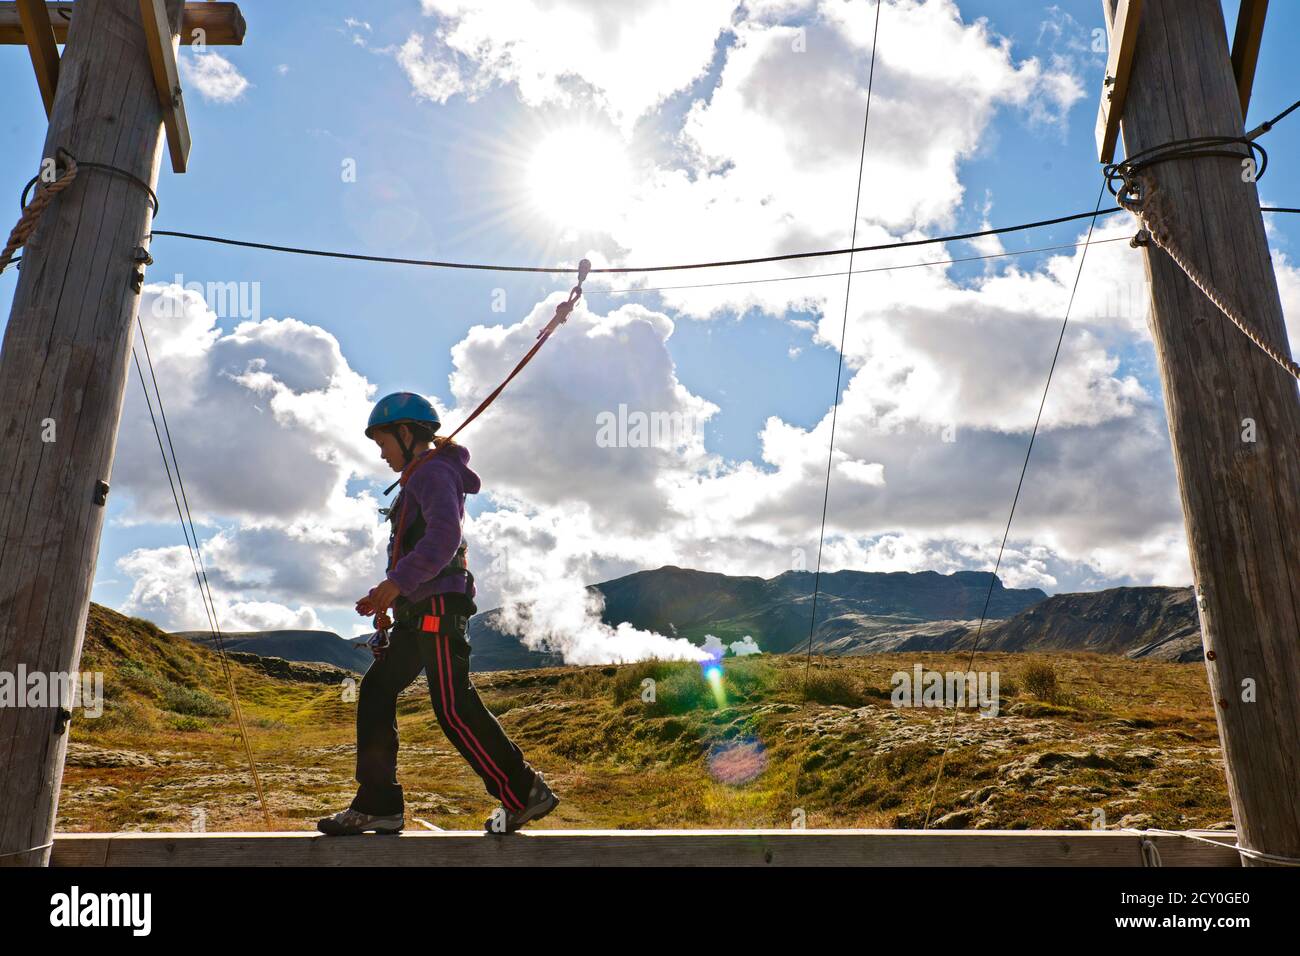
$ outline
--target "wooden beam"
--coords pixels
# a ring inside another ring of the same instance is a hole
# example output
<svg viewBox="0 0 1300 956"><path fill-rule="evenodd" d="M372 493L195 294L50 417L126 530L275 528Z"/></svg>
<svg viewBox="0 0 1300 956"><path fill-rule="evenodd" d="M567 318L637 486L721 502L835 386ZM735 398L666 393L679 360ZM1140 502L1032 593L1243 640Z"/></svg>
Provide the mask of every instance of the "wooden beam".
<svg viewBox="0 0 1300 956"><path fill-rule="evenodd" d="M177 67L173 33L169 25L164 0L140 0L141 17L152 71L163 115L172 166L174 173L185 173L191 142Z"/></svg>
<svg viewBox="0 0 1300 956"><path fill-rule="evenodd" d="M212 46L242 45L247 26L236 2L186 2L180 41L184 45L190 45L200 38L204 44ZM16 1L0 2L0 45L26 45L25 33ZM65 44L75 3L69 2L46 2L56 44Z"/></svg>
<svg viewBox="0 0 1300 956"><path fill-rule="evenodd" d="M1231 52L1232 69L1236 82L1242 116L1244 124L1251 95L1268 5L1268 0L1241 0Z"/></svg>
<svg viewBox="0 0 1300 956"><path fill-rule="evenodd" d="M1217 717L1229 796L1242 846L1275 856L1300 859L1300 701L1294 684L1300 669L1300 406L1296 382L1235 327L1164 251L1150 243L1142 248L1152 298L1149 317L1162 384L1200 618L1208 680ZM1147 0L1122 127L1127 155L1189 138L1243 136L1243 122L1220 0ZM1221 295L1247 315L1263 339L1284 355L1289 354L1288 337L1256 185L1239 157L1228 154L1161 163L1140 174L1144 196L1158 190L1171 234L1185 256L1208 274Z"/></svg>
<svg viewBox="0 0 1300 956"><path fill-rule="evenodd" d="M1110 0L1102 0L1107 23L1109 50L1095 134L1101 163L1112 163L1127 94L1132 62L1141 15L1143 0L1119 0L1117 7L1112 9Z"/></svg>
<svg viewBox="0 0 1300 956"><path fill-rule="evenodd" d="M30 54L47 117L52 111L59 70L59 56L47 7L43 0L17 0L17 10Z"/></svg>
<svg viewBox="0 0 1300 956"><path fill-rule="evenodd" d="M309 832L259 833L177 833L57 834L51 864L55 866L851 866L1143 866L1140 836L1117 830L1019 831L821 830L587 830L522 831L506 837L474 831L416 831L394 836L327 837ZM1188 831L1223 845L1214 845L1180 836L1151 836L1164 866L1239 866L1234 833L1223 831Z"/></svg>

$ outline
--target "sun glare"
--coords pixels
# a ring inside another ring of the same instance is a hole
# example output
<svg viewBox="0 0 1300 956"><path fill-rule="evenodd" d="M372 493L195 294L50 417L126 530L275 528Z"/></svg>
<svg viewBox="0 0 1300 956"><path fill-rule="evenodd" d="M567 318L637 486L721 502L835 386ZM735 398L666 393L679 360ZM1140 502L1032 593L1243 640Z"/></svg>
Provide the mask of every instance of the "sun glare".
<svg viewBox="0 0 1300 956"><path fill-rule="evenodd" d="M554 130L541 140L531 154L527 169L527 188L530 201L539 213L558 225L564 225L583 230L603 230L611 228L626 205L632 178L625 144L616 136L582 124Z"/></svg>

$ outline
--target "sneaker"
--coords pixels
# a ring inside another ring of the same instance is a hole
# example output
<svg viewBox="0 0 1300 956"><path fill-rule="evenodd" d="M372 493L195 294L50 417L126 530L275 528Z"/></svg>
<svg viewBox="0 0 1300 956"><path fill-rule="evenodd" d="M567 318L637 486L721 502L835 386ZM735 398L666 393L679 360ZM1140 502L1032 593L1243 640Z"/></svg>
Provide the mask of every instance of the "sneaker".
<svg viewBox="0 0 1300 956"><path fill-rule="evenodd" d="M372 831L378 834L395 834L402 831L404 824L404 814L380 816L367 814L350 808L318 821L317 827L320 832L332 836L357 835Z"/></svg>
<svg viewBox="0 0 1300 956"><path fill-rule="evenodd" d="M526 805L522 810L515 812L500 808L485 821L485 830L490 833L510 833L516 831L525 824L549 814L559 804L559 798L547 785L539 771L529 793Z"/></svg>

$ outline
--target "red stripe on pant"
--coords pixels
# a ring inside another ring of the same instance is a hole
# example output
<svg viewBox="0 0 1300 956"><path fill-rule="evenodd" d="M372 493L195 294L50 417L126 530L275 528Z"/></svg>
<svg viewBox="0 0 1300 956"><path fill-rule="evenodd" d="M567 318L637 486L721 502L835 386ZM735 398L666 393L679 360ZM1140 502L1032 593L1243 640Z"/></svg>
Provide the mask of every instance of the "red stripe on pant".
<svg viewBox="0 0 1300 956"><path fill-rule="evenodd" d="M452 682L454 676L450 660L449 642L445 635L437 634L433 636L436 643L435 651L437 656L439 687L448 720L471 752L478 756L480 765L497 783L501 791L502 802L516 810L522 810L525 806L514 794L509 785L508 778L492 760L465 722L460 717L455 708L455 688ZM444 655L446 659L444 672ZM449 692L448 685L452 685Z"/></svg>

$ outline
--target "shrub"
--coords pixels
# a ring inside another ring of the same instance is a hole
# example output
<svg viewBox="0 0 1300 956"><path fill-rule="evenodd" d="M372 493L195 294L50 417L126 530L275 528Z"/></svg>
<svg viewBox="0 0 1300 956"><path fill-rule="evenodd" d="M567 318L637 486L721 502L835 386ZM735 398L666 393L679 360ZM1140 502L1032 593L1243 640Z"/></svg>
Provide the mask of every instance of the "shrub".
<svg viewBox="0 0 1300 956"><path fill-rule="evenodd" d="M231 712L231 706L202 689L187 687L170 680L138 662L127 660L119 666L119 675L138 690L159 699L163 708L175 713L199 717L228 717Z"/></svg>
<svg viewBox="0 0 1300 956"><path fill-rule="evenodd" d="M130 698L115 699L109 696L104 703L104 711L102 716L92 721L96 729L120 729L138 732L152 731L157 729L156 721L150 712Z"/></svg>
<svg viewBox="0 0 1300 956"><path fill-rule="evenodd" d="M590 699L602 696L611 686L610 676L618 674L615 669L593 667L582 669L564 677L557 684L557 690L562 696L570 698Z"/></svg>
<svg viewBox="0 0 1300 956"><path fill-rule="evenodd" d="M698 665L690 662L677 662L653 659L620 666L612 681L615 702L620 704L630 700L639 699L643 691L642 682L648 678L653 679L657 685L661 684L674 673L689 668L698 672Z"/></svg>
<svg viewBox="0 0 1300 956"><path fill-rule="evenodd" d="M782 680L783 688L799 699L830 705L839 705L857 708L865 704L867 695L858 681L847 674L832 669L818 669L808 672L806 678L803 668L786 670Z"/></svg>
<svg viewBox="0 0 1300 956"><path fill-rule="evenodd" d="M528 705L529 700L525 698L516 696L502 698L485 700L485 706L494 716L499 717L512 710L519 707Z"/></svg>
<svg viewBox="0 0 1300 956"><path fill-rule="evenodd" d="M1051 662L1037 661L1027 665L1019 676L1027 692L1040 701L1049 702L1056 702L1060 695L1060 691L1055 670Z"/></svg>
<svg viewBox="0 0 1300 956"><path fill-rule="evenodd" d="M165 709L183 715L197 717L226 717L232 712L229 705L200 689L185 687L165 680L161 689Z"/></svg>
<svg viewBox="0 0 1300 956"><path fill-rule="evenodd" d="M749 658L727 658L722 665L729 698L746 700L754 696L768 694L778 681L778 677L770 661L759 657Z"/></svg>
<svg viewBox="0 0 1300 956"><path fill-rule="evenodd" d="M712 692L698 666L692 662L684 667L676 668L663 679L656 681L655 702L651 706L651 713L656 715L669 714L682 714L700 708L713 706L715 702Z"/></svg>

